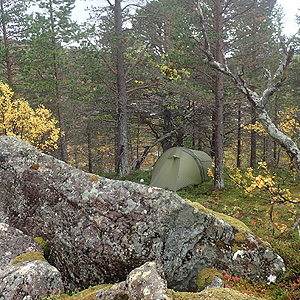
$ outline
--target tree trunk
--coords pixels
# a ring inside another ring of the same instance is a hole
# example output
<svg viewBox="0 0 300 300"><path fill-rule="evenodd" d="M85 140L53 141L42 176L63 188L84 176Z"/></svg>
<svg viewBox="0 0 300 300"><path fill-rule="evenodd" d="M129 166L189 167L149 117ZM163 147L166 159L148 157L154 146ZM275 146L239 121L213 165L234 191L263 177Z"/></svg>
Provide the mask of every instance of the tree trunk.
<svg viewBox="0 0 300 300"><path fill-rule="evenodd" d="M167 133L172 131L172 129L174 129L172 125L172 121L171 119L172 115L168 108L164 107L163 118L164 123L163 124L163 135L166 135ZM168 138L164 139L161 143L163 149L163 153L164 152L172 147L172 136L171 136Z"/></svg>
<svg viewBox="0 0 300 300"><path fill-rule="evenodd" d="M118 176L123 177L128 175L130 171L129 161L128 140L128 124L127 103L128 101L126 87L126 81L124 67L124 60L122 40L122 15L121 4L122 0L115 0L114 11L114 16L116 39L116 52L117 75L117 89L118 93L117 102L117 110L116 147L116 158L117 170Z"/></svg>
<svg viewBox="0 0 300 300"><path fill-rule="evenodd" d="M1 13L2 19L1 17L2 29L3 38L5 53L5 60L7 76L8 83L11 88L13 88L13 81L12 66L11 55L10 57L9 41L7 31L6 17L6 13L4 9L4 5L3 0L0 0L0 5Z"/></svg>
<svg viewBox="0 0 300 300"><path fill-rule="evenodd" d="M237 137L237 168L240 168L241 166L241 152L242 154L241 143L242 139L241 138L241 104L239 101L238 106L238 120Z"/></svg>
<svg viewBox="0 0 300 300"><path fill-rule="evenodd" d="M88 117L87 124L87 135L88 151L88 169L89 173L93 173L92 156L92 150L91 135L91 131L90 120Z"/></svg>
<svg viewBox="0 0 300 300"><path fill-rule="evenodd" d="M224 74L218 70L216 71L215 94L215 102L214 121L215 119L214 128L214 140L215 144L214 148L215 160L214 186L216 190L222 190L225 186L224 182L223 163L223 153L224 149L223 140L224 132L223 121L223 102L224 78ZM218 63L224 64L223 52L223 42L222 38L223 26L223 0L215 0L215 13L216 23L215 28L217 37L216 44L216 59Z"/></svg>
<svg viewBox="0 0 300 300"><path fill-rule="evenodd" d="M256 131L252 129L251 132L251 140L250 145L251 143L250 158L250 166L252 169L256 169L257 167L257 158L256 160L257 152L257 133ZM254 108L252 106L251 108L251 124L254 125L255 125L256 121L256 113Z"/></svg>

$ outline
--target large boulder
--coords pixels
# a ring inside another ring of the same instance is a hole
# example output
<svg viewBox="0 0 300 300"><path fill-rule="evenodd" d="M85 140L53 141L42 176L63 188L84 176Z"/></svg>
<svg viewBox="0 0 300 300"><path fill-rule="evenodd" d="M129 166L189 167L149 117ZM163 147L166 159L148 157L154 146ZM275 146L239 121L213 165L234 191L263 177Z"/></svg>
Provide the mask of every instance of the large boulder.
<svg viewBox="0 0 300 300"><path fill-rule="evenodd" d="M283 260L266 245L250 233L243 231L237 226L233 226L212 214L196 209L174 193L161 189L129 182L115 181L104 178L75 169L63 162L39 152L28 144L15 137L0 137L0 215L1 219L33 236L40 236L49 241L51 250L49 260L62 274L66 289L82 288L104 282L116 282L124 280L130 271L148 261L157 261L161 265L166 277L169 287L179 290L197 290L197 275L204 267L222 269L259 281L265 281L276 278L284 269Z"/></svg>

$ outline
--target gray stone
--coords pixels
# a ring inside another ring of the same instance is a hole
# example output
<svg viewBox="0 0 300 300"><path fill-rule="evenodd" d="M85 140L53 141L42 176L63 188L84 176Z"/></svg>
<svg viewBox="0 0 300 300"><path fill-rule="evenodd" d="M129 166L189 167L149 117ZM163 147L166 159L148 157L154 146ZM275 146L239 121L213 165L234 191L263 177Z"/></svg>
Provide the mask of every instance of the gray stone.
<svg viewBox="0 0 300 300"><path fill-rule="evenodd" d="M42 296L48 296L54 293L62 293L64 289L60 274L57 269L46 262L40 261L34 261L30 262L26 262L20 263L7 267L4 269L0 270L0 300L40 300Z"/></svg>
<svg viewBox="0 0 300 300"><path fill-rule="evenodd" d="M163 277L164 276L162 272L155 262L148 262L141 266L131 271L127 277L125 282L120 283L113 286L107 291L101 290L97 293L97 299L100 300L123 299L134 300L171 300L172 298L168 295L167 288L167 283Z"/></svg>
<svg viewBox="0 0 300 300"><path fill-rule="evenodd" d="M28 144L15 137L0 137L0 213L6 222L32 236L43 236L48 240L51 250L49 261L60 270L67 289L83 288L105 282L119 282L125 279L131 270L149 261L157 261L162 267L169 287L179 290L197 290L197 274L205 267L221 269L259 281L266 281L271 276L277 276L285 269L281 259L252 235L246 235L245 241L238 246L242 252L234 252L234 236L239 230L211 214L196 210L176 194L165 190L129 182L115 181L80 171L50 156L40 153Z"/></svg>
<svg viewBox="0 0 300 300"><path fill-rule="evenodd" d="M223 281L220 277L216 276L215 276L210 284L205 287L205 289L216 288L220 288L225 286L224 282Z"/></svg>
<svg viewBox="0 0 300 300"><path fill-rule="evenodd" d="M29 236L24 234L22 231L12 227L4 223L0 223L0 270L2 270L11 264L12 260L16 257L24 253L29 252L41 252L43 255L43 251L37 243L35 243L33 238Z"/></svg>

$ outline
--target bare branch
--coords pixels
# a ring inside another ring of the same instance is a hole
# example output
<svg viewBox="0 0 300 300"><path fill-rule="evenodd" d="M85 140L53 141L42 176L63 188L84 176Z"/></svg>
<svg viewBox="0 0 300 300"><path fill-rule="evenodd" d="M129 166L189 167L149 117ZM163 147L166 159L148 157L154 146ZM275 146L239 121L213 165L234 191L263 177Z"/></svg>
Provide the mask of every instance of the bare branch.
<svg viewBox="0 0 300 300"><path fill-rule="evenodd" d="M298 218L291 228L293 230L298 226L300 222L300 218Z"/></svg>
<svg viewBox="0 0 300 300"><path fill-rule="evenodd" d="M108 3L111 8L115 7L114 6L111 2L110 0L107 0Z"/></svg>
<svg viewBox="0 0 300 300"><path fill-rule="evenodd" d="M153 147L161 142L177 133L177 129L175 129L170 132L166 134L160 138L156 140L150 144L146 146L145 145L145 149L143 153L143 154L140 159L136 160L136 162L135 169L139 169L141 165L144 161L149 153Z"/></svg>
<svg viewBox="0 0 300 300"><path fill-rule="evenodd" d="M158 86L158 82L156 82L148 85L137 87L127 91L128 94L132 93L138 90L150 88L156 87Z"/></svg>
<svg viewBox="0 0 300 300"><path fill-rule="evenodd" d="M110 64L103 55L100 55L103 60L106 64L111 72L115 75L117 75L117 73L112 67Z"/></svg>
<svg viewBox="0 0 300 300"><path fill-rule="evenodd" d="M100 81L103 83L105 83L103 84L116 94L118 94L118 91L109 85L106 81L101 78L100 77Z"/></svg>

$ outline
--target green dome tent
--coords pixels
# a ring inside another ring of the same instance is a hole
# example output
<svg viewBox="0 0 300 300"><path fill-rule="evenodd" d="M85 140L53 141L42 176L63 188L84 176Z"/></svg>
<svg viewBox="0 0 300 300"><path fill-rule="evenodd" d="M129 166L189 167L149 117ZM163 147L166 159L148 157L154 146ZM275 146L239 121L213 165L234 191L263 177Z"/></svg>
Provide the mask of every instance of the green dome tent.
<svg viewBox="0 0 300 300"><path fill-rule="evenodd" d="M209 179L208 174L208 169L212 167L212 161L209 155L204 152L181 147L173 147L164 152L154 165L150 185L158 187L165 188L176 191L186 186L199 184Z"/></svg>

